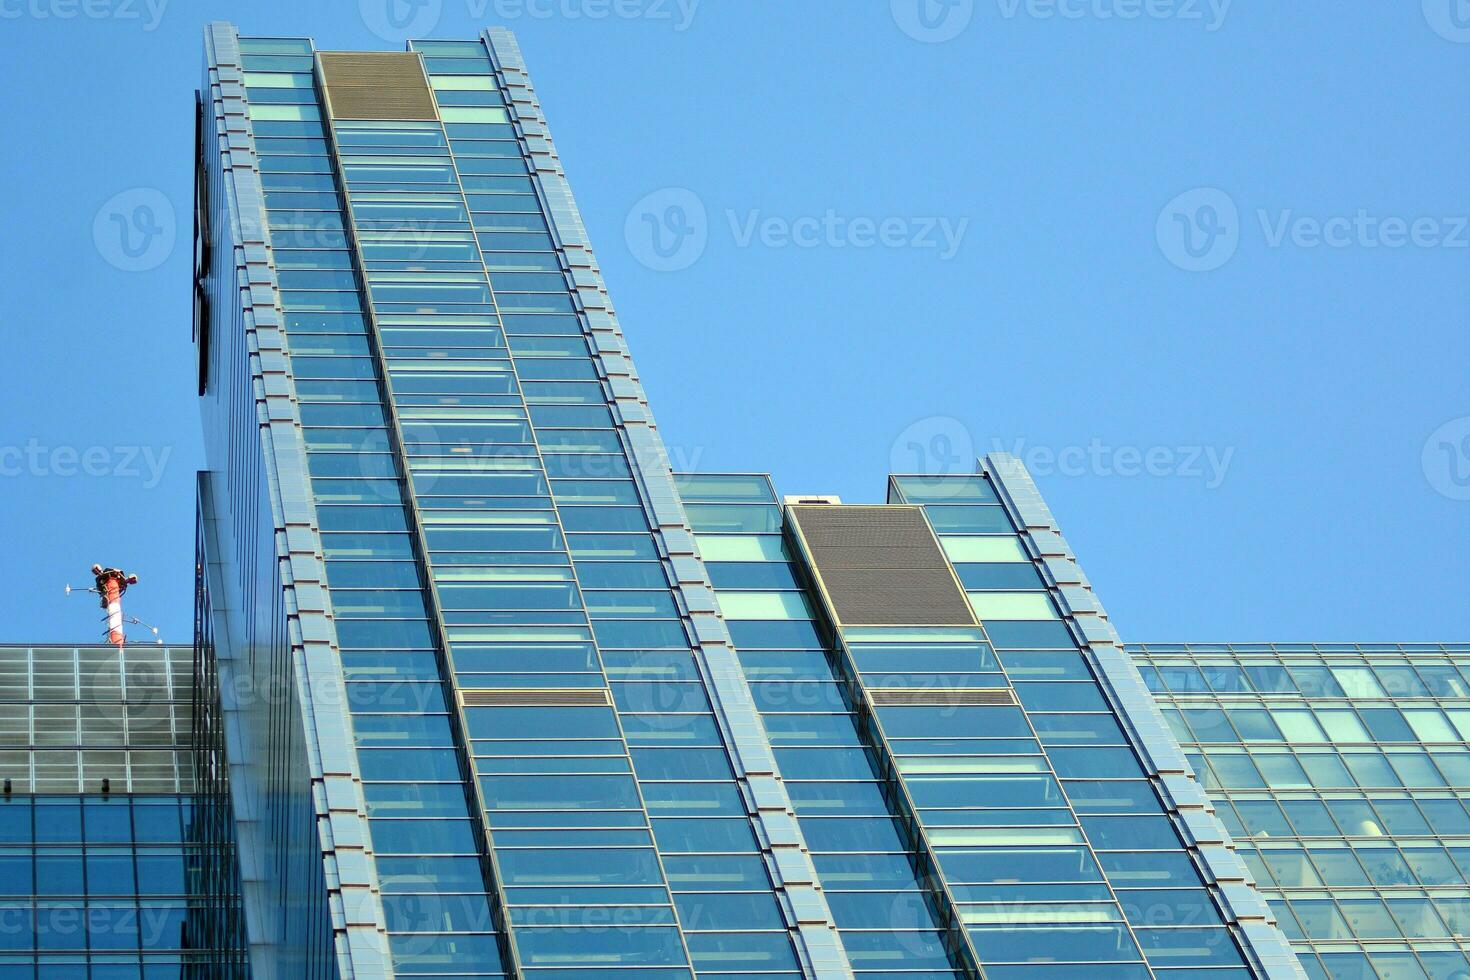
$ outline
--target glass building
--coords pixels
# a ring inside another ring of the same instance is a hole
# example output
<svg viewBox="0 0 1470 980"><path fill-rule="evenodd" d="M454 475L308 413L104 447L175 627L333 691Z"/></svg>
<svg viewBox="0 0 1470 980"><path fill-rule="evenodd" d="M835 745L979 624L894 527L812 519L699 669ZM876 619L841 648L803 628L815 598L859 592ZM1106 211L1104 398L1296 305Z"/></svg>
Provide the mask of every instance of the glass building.
<svg viewBox="0 0 1470 980"><path fill-rule="evenodd" d="M1459 980L1470 979L1470 812L1470 645L1188 644L1129 648L1158 704L1307 970L1312 977Z"/></svg>
<svg viewBox="0 0 1470 980"><path fill-rule="evenodd" d="M673 475L514 38L495 29L476 40L412 42L404 52L322 52L309 39L252 37L212 24L198 108L195 341L209 468L198 485L198 659L207 666L197 744L223 748L200 783L208 882L240 888L251 970L266 977L581 980L724 978L908 980L1215 980L1302 976L1300 965L1028 476L1011 457L987 457L973 476L891 478L887 504L849 507L830 500L780 502L763 476Z"/></svg>
<svg viewBox="0 0 1470 980"><path fill-rule="evenodd" d="M210 856L199 820L197 769L211 758L193 742L195 698L193 651L186 647L0 646L0 962L0 980L161 980L243 976L240 909L229 870L236 864L226 828ZM210 882L206 868L224 868L226 877Z"/></svg>

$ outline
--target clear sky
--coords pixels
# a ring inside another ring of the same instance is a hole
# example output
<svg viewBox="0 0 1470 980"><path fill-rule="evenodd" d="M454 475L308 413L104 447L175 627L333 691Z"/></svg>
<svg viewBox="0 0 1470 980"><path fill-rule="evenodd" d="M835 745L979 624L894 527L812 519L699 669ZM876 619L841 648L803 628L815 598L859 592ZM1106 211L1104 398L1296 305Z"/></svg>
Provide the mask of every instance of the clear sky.
<svg viewBox="0 0 1470 980"><path fill-rule="evenodd" d="M190 338L191 114L207 20L235 19L245 33L315 36L323 48L400 48L404 29L464 38L493 23L516 29L646 387L677 463L702 470L771 471L780 490L878 500L889 469L952 468L968 452L1008 449L1027 461L1126 640L1470 640L1465 598L1470 529L1470 389L1467 385L1470 28L1453 0L1365 4L1200 0L836 0L747 4L728 0L251 0L0 0L0 525L7 574L0 592L0 641L74 641L98 636L92 599L62 596L98 560L142 575L129 608L178 643L191 637L194 474L201 464Z"/></svg>

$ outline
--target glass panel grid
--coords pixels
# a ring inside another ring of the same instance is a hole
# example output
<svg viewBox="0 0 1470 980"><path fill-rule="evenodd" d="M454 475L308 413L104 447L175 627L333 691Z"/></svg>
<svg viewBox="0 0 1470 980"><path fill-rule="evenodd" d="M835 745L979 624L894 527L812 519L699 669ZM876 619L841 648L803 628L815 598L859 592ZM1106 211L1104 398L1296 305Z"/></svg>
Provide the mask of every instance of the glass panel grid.
<svg viewBox="0 0 1470 980"><path fill-rule="evenodd" d="M1470 658L1460 645L1249 644L1132 646L1129 650L1310 975L1322 976L1451 976L1467 971L1461 942L1470 926L1465 916L1470 898L1470 745L1465 741L1470 713Z"/></svg>

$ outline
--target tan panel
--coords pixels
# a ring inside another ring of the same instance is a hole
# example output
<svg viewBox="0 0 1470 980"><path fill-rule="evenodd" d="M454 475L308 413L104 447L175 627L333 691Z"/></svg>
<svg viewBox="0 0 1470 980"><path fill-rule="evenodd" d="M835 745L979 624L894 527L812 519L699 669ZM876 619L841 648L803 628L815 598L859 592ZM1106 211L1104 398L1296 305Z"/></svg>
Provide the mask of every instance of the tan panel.
<svg viewBox="0 0 1470 980"><path fill-rule="evenodd" d="M875 707L894 706L1014 706L1018 703L1010 689L920 688L887 688L870 689L869 696Z"/></svg>
<svg viewBox="0 0 1470 980"><path fill-rule="evenodd" d="M463 707L545 707L608 706L608 691L603 688L579 689L518 689L465 689L460 691Z"/></svg>
<svg viewBox="0 0 1470 980"><path fill-rule="evenodd" d="M401 121L438 120L436 105L418 54L411 52L323 52L319 55L329 114L334 118Z"/></svg>
<svg viewBox="0 0 1470 980"><path fill-rule="evenodd" d="M793 505L786 508L812 560L817 579L840 626L976 626L974 613L919 506L865 506Z"/></svg>

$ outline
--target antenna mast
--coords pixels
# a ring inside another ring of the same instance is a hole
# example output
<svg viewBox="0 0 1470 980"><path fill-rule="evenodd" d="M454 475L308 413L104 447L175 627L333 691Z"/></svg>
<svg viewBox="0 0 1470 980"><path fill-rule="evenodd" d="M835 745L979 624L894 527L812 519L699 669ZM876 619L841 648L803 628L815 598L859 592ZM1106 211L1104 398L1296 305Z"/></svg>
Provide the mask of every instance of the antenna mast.
<svg viewBox="0 0 1470 980"><path fill-rule="evenodd" d="M95 577L96 591L100 596L102 608L105 610L109 641L121 650L125 645L124 619L121 600L128 587L138 583L138 577L123 572L115 568L105 568L99 564L93 566L91 570Z"/></svg>

